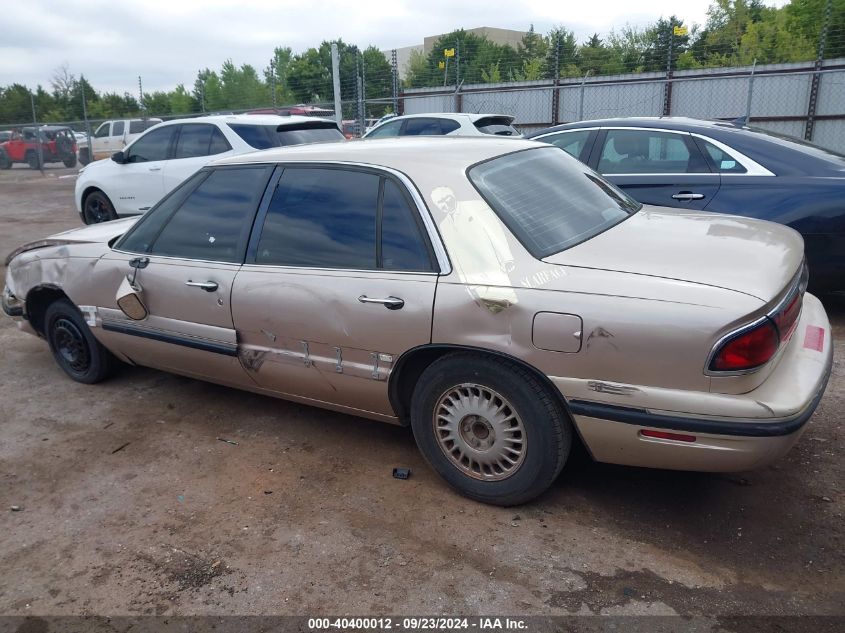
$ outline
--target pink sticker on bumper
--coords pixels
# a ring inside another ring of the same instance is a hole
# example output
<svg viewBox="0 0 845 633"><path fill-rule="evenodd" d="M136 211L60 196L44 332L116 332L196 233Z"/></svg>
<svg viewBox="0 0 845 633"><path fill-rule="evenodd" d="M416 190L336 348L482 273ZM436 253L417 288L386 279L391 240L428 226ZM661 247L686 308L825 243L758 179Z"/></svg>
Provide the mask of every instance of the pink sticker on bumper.
<svg viewBox="0 0 845 633"><path fill-rule="evenodd" d="M803 346L804 348L822 352L824 345L824 339L825 331L823 328L816 326L808 325L806 328Z"/></svg>

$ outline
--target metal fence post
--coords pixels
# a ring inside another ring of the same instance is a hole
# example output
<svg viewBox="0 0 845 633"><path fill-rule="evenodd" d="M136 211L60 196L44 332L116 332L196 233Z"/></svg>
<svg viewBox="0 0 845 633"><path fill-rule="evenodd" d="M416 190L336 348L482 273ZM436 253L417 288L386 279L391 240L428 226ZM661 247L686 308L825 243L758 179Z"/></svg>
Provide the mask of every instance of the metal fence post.
<svg viewBox="0 0 845 633"><path fill-rule="evenodd" d="M33 119L33 124L35 128L36 139L38 147L38 162L40 173L44 176L43 159L42 135L38 126L34 96L30 89L31 106Z"/></svg>
<svg viewBox="0 0 845 633"><path fill-rule="evenodd" d="M582 80L580 87L579 105L578 114L578 121L584 120L584 107L585 85L587 79L591 72L589 69L585 74Z"/></svg>
<svg viewBox="0 0 845 633"><path fill-rule="evenodd" d="M829 27L832 9L832 0L827 0L823 25L820 34L817 57L814 66L815 71L812 77L810 91L804 135L804 139L808 141L812 141L813 137L818 98L819 88L823 63L825 46Z"/></svg>
<svg viewBox="0 0 845 633"><path fill-rule="evenodd" d="M749 77L747 95L747 99L745 117L746 124L750 122L751 116L751 111L753 91L753 86L756 67L757 62L756 57L753 62L752 68Z"/></svg>
<svg viewBox="0 0 845 633"><path fill-rule="evenodd" d="M664 94L663 115L668 117L671 113L672 85L672 80L673 72L672 63L674 36L674 26L670 20L668 27L669 29L669 42L667 59L666 82L664 90Z"/></svg>
<svg viewBox="0 0 845 633"><path fill-rule="evenodd" d="M335 119L340 127L342 124L342 109L340 83L339 68L339 56L337 43L331 43L332 74L333 80L333 96L335 112Z"/></svg>
<svg viewBox="0 0 845 633"><path fill-rule="evenodd" d="M560 33L557 33L555 40L555 62L554 83L552 91L552 125L558 125L560 118L559 114L560 110Z"/></svg>
<svg viewBox="0 0 845 633"><path fill-rule="evenodd" d="M392 101L393 113L398 113L398 88L399 82L397 53L396 49L392 49L391 52L392 85Z"/></svg>
<svg viewBox="0 0 845 633"><path fill-rule="evenodd" d="M276 88L276 76L275 61L275 57L270 61L271 79L272 103L273 108L275 109L277 105Z"/></svg>
<svg viewBox="0 0 845 633"><path fill-rule="evenodd" d="M87 163L93 162L93 147L91 135L91 130L89 120L88 121L84 76L80 74L80 84L82 103L84 121L88 147L87 150Z"/></svg>

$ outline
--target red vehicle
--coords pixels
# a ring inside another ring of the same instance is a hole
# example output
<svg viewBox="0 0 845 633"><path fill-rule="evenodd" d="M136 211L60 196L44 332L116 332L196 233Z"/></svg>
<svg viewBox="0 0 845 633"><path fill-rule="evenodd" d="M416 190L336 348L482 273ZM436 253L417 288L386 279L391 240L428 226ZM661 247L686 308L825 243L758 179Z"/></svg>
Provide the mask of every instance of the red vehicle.
<svg viewBox="0 0 845 633"><path fill-rule="evenodd" d="M9 169L15 163L27 163L32 169L38 169L42 163L63 162L66 167L75 167L77 160L77 146L75 138L70 128L62 126L42 126L40 127L25 127L18 131L12 132L10 138L0 144L0 168Z"/></svg>

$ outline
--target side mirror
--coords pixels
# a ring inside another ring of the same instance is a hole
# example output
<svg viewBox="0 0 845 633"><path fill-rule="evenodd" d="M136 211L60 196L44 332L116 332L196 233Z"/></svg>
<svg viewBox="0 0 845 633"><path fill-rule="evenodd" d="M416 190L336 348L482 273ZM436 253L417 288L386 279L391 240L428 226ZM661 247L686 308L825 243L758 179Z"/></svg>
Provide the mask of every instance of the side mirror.
<svg viewBox="0 0 845 633"><path fill-rule="evenodd" d="M124 278L116 294L116 303L123 313L132 320L144 320L148 315L148 311L141 298L142 288L137 284L133 284L128 278Z"/></svg>
<svg viewBox="0 0 845 633"><path fill-rule="evenodd" d="M111 157L113 161L119 164L124 164L127 162L127 158L122 150L114 153Z"/></svg>

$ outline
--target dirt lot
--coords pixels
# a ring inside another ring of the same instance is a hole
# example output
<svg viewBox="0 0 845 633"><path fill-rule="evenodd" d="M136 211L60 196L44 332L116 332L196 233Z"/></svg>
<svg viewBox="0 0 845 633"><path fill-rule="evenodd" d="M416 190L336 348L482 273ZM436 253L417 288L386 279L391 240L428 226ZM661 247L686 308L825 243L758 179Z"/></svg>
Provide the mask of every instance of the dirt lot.
<svg viewBox="0 0 845 633"><path fill-rule="evenodd" d="M0 614L475 614L828 614L845 615L843 450L845 296L825 298L839 349L828 393L798 446L778 464L758 472L721 476L614 467L575 458L548 494L531 505L515 509L488 508L453 494L425 465L408 430L340 415L148 370L127 367L115 378L94 388L71 382L56 367L44 342L19 332L7 318L0 324ZM0 174L0 257L24 241L80 225L72 203L73 170L48 169L46 176L20 166ZM409 466L414 473L407 482L391 478L393 466Z"/></svg>

